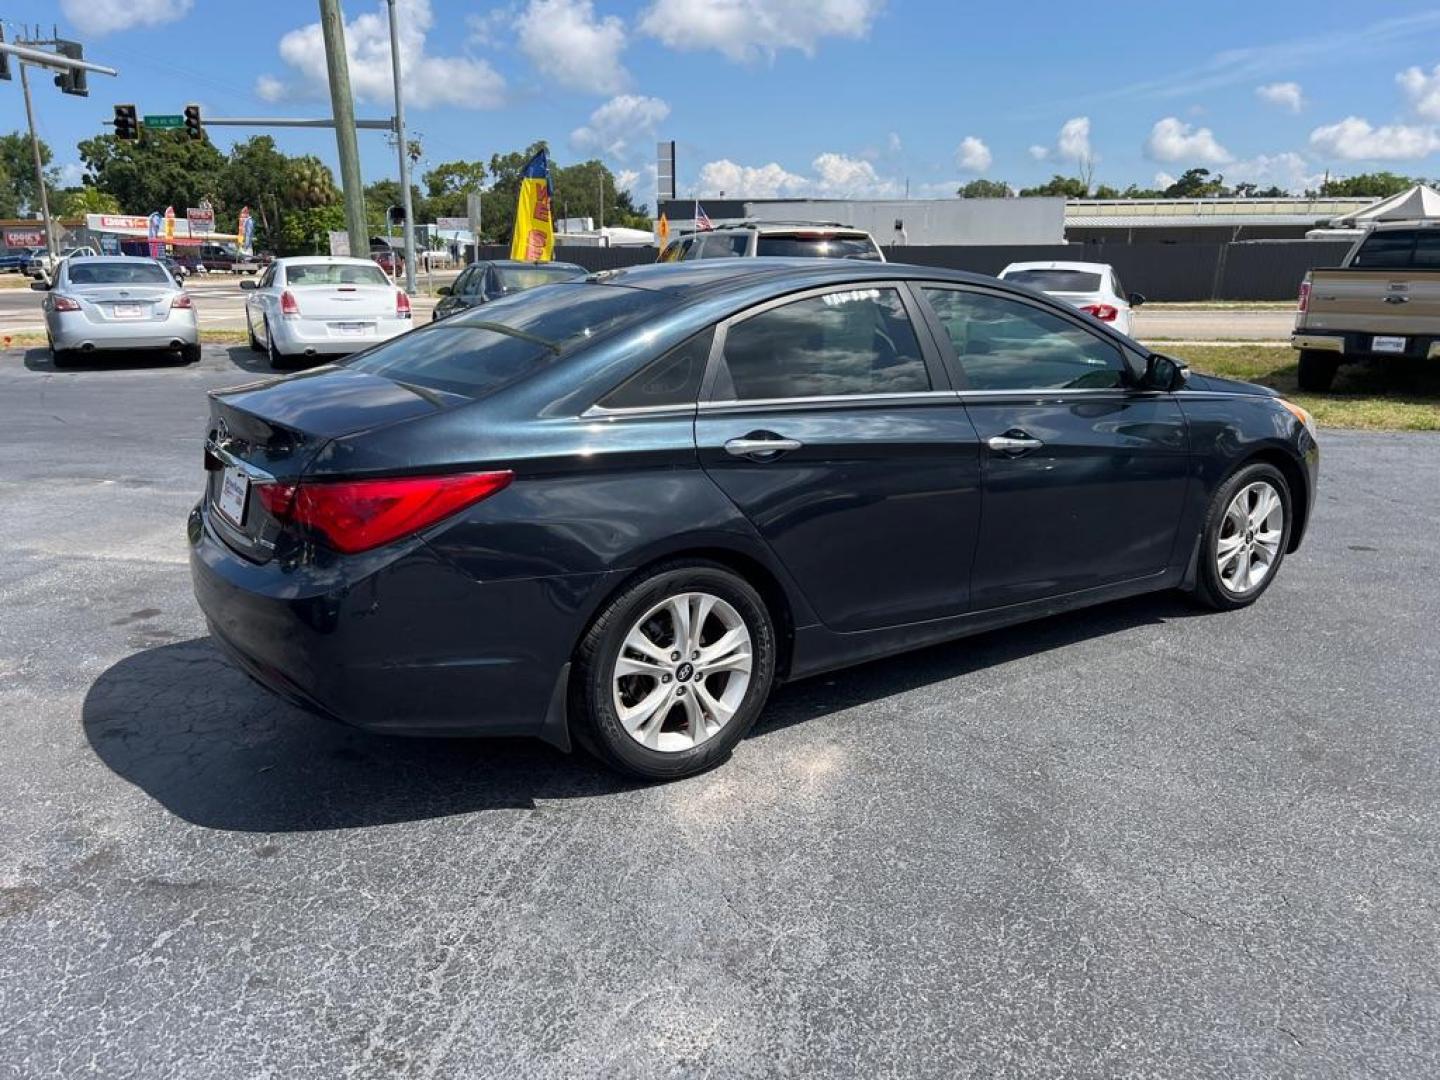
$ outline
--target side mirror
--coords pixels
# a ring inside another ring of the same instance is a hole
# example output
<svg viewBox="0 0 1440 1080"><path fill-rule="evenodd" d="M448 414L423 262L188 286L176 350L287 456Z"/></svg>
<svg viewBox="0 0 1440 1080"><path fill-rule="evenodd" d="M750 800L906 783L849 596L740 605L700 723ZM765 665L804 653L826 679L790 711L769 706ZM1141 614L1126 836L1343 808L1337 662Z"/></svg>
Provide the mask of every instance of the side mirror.
<svg viewBox="0 0 1440 1080"><path fill-rule="evenodd" d="M438 296L448 296L452 295L452 286L442 286L437 291Z"/></svg>
<svg viewBox="0 0 1440 1080"><path fill-rule="evenodd" d="M50 285L42 279L38 279L31 282L30 289L34 291L49 291Z"/></svg>
<svg viewBox="0 0 1440 1080"><path fill-rule="evenodd" d="M238 283L240 290L253 290L257 288L259 284L257 280L247 278Z"/></svg>
<svg viewBox="0 0 1440 1080"><path fill-rule="evenodd" d="M1145 295L1133 292L1128 295L1127 300L1132 308L1142 306L1146 301Z"/></svg>
<svg viewBox="0 0 1440 1080"><path fill-rule="evenodd" d="M1145 373L1141 381L1141 389L1169 392L1175 391L1183 387L1189 376L1189 368L1184 362L1158 353L1152 353L1147 359Z"/></svg>

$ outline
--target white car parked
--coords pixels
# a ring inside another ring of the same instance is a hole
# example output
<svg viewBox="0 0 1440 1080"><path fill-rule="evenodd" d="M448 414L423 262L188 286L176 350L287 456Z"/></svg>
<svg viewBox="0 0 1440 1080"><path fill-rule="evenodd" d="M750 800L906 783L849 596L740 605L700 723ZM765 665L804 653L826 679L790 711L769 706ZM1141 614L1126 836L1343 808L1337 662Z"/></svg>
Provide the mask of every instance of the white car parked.
<svg viewBox="0 0 1440 1080"><path fill-rule="evenodd" d="M266 352L272 366L280 367L287 358L348 355L413 328L410 300L375 263L367 259L317 256L278 259L257 280L241 280L239 287L252 293L246 300L247 331L252 349Z"/></svg>
<svg viewBox="0 0 1440 1080"><path fill-rule="evenodd" d="M1054 296L1088 313L1127 335L1132 333L1132 309L1144 303L1145 298L1141 294L1125 292L1112 265L1097 263L1057 261L1011 263L997 275L1002 280L1027 286Z"/></svg>

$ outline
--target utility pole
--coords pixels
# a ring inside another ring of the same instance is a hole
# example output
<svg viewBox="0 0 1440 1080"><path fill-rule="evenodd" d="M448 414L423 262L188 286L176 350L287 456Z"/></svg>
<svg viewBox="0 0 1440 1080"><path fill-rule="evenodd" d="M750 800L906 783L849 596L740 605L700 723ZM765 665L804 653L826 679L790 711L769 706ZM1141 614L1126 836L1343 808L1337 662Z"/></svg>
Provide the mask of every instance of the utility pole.
<svg viewBox="0 0 1440 1080"><path fill-rule="evenodd" d="M364 197L359 162L352 92L349 79L343 20L338 0L319 0L320 19L326 55L328 80L335 126L351 256L363 258L369 254L369 242L365 216Z"/></svg>
<svg viewBox="0 0 1440 1080"><path fill-rule="evenodd" d="M410 172L410 164L404 116L400 57L395 0L388 0L388 11L394 87L395 111L395 132L399 157L399 169L402 192L402 204L404 209L403 238L405 265L405 292L412 296L416 294L415 273L415 247Z"/></svg>
<svg viewBox="0 0 1440 1080"><path fill-rule="evenodd" d="M599 185L598 229L603 233L604 225L604 199L605 195L604 174L602 170L598 175Z"/></svg>
<svg viewBox="0 0 1440 1080"><path fill-rule="evenodd" d="M30 134L33 160L45 232L47 250L53 267L53 258L57 255L53 226L49 208L48 197L38 139L35 125L34 114L26 64L22 61L19 65L22 88Z"/></svg>

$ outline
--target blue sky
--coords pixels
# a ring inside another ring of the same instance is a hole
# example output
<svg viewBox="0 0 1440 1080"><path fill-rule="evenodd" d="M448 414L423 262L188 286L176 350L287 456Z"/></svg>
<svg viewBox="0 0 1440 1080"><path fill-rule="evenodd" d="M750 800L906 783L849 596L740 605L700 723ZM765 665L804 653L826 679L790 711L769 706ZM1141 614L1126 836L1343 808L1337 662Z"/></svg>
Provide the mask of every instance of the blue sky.
<svg viewBox="0 0 1440 1080"><path fill-rule="evenodd" d="M627 179L640 202L652 198L655 139L677 139L681 195L900 195L945 195L976 175L1028 184L1091 160L1095 182L1148 185L1193 166L1296 190L1324 175L1386 170L1440 176L1440 9L1432 2L1270 4L1216 0L1190 5L1079 5L1038 0L1023 5L926 0L400 0L410 128L426 149L421 168L455 158L482 159L545 137L562 163L599 155ZM85 42L88 58L120 68L120 78L93 77L88 101L36 84L41 131L73 178L76 141L99 131L114 102L136 102L142 112L176 112L193 100L211 115L323 115L328 109L314 0L25 0L23 15ZM360 115L390 115L389 53L384 0L344 0ZM381 132L360 132L365 180L395 175L395 159ZM334 166L333 134L286 130L275 135L288 153L314 152ZM24 126L18 83L0 84L0 129ZM254 131L213 127L209 134L222 148Z"/></svg>

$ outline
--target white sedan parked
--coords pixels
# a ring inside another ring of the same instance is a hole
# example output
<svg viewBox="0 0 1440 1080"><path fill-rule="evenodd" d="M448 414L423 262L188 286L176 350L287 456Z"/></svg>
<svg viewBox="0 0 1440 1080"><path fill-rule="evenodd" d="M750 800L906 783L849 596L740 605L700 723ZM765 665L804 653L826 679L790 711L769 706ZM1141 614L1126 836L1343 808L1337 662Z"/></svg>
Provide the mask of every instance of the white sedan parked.
<svg viewBox="0 0 1440 1080"><path fill-rule="evenodd" d="M413 324L409 297L394 286L374 261L355 258L318 256L285 258L275 261L258 280L242 280L239 288L252 292L246 301L247 332L252 349L266 352L272 366L280 367L286 358L347 355L409 330Z"/></svg>
<svg viewBox="0 0 1440 1080"><path fill-rule="evenodd" d="M1144 297L1137 293L1125 293L1113 268L1108 264L1060 261L1011 263L997 276L1003 280L1027 286L1049 294L1082 310L1127 335L1132 332L1132 309L1144 303Z"/></svg>

